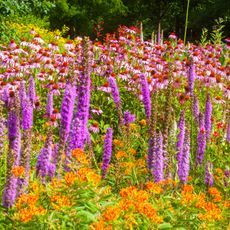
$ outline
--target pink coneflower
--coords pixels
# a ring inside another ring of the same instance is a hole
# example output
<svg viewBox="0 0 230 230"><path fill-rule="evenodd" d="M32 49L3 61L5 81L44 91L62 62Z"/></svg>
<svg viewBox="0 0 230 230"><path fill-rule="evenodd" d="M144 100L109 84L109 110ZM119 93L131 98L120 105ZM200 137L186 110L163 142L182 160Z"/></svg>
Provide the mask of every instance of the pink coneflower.
<svg viewBox="0 0 230 230"><path fill-rule="evenodd" d="M97 115L99 115L103 113L103 111L102 110L98 108L93 108L95 109L91 109L91 112Z"/></svg>
<svg viewBox="0 0 230 230"><path fill-rule="evenodd" d="M171 39L176 40L177 38L177 37L174 32L171 32L170 36L169 34L169 39Z"/></svg>
<svg viewBox="0 0 230 230"><path fill-rule="evenodd" d="M98 133L99 131L99 125L96 121L92 123L89 127L89 131L92 131L94 133Z"/></svg>

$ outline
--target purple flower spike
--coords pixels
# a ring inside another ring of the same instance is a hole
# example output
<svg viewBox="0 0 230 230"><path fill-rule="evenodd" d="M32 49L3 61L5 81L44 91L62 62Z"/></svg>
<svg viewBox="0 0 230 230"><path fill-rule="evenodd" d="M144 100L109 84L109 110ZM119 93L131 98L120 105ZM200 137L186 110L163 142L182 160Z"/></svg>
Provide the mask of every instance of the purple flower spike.
<svg viewBox="0 0 230 230"><path fill-rule="evenodd" d="M69 136L68 152L75 149L78 148L84 149L87 132L87 126L89 117L90 97L90 87L91 83L90 74L88 73L86 74L82 74L80 77L80 84L78 88L78 98L77 111L72 122L71 129Z"/></svg>
<svg viewBox="0 0 230 230"><path fill-rule="evenodd" d="M198 144L196 159L196 163L199 165L201 165L203 161L204 156L206 148L206 133L205 129L204 118L203 114L200 114L199 125L199 131L197 139L197 146Z"/></svg>
<svg viewBox="0 0 230 230"><path fill-rule="evenodd" d="M45 145L41 150L39 155L38 156L36 167L36 172L37 176L39 176L43 179L43 183L45 181L45 177L49 175L51 170L50 171L50 166L52 162L51 163L53 153L52 144L52 135L51 131L49 131L45 144Z"/></svg>
<svg viewBox="0 0 230 230"><path fill-rule="evenodd" d="M63 139L64 144L65 144L69 134L72 118L73 117L74 105L76 97L76 87L71 85L70 83L67 83L64 96L62 101L61 112L61 117L60 134L60 138Z"/></svg>
<svg viewBox="0 0 230 230"><path fill-rule="evenodd" d="M194 93L194 89L195 75L195 67L193 61L192 61L191 65L189 67L188 77L189 91L191 95L192 97Z"/></svg>
<svg viewBox="0 0 230 230"><path fill-rule="evenodd" d="M127 125L135 121L136 118L134 114L132 114L128 111L125 111L124 114L124 124Z"/></svg>
<svg viewBox="0 0 230 230"><path fill-rule="evenodd" d="M153 159L154 163L153 172L155 182L157 183L163 180L164 178L164 166L163 149L163 138L161 132L160 132L157 137L157 141L156 146L154 153Z"/></svg>
<svg viewBox="0 0 230 230"><path fill-rule="evenodd" d="M181 160L183 153L184 140L185 136L185 118L184 111L182 111L181 114L179 122L179 129L180 131L177 137L177 143L176 147L178 152L177 155L177 160L180 161L181 161Z"/></svg>
<svg viewBox="0 0 230 230"><path fill-rule="evenodd" d="M46 110L46 114L49 118L53 113L53 93L51 90L48 94L47 101Z"/></svg>
<svg viewBox="0 0 230 230"><path fill-rule="evenodd" d="M227 127L226 140L229 144L230 142L230 122L229 120Z"/></svg>
<svg viewBox="0 0 230 230"><path fill-rule="evenodd" d="M119 91L115 78L111 77L108 78L109 85L111 89L111 93L115 104L118 111L121 107L121 103Z"/></svg>
<svg viewBox="0 0 230 230"><path fill-rule="evenodd" d="M208 187L212 187L214 182L213 175L212 170L213 172L213 166L211 162L207 162L206 166L205 177L205 183Z"/></svg>
<svg viewBox="0 0 230 230"><path fill-rule="evenodd" d="M16 199L17 193L17 178L13 175L11 175L6 181L6 185L4 191L3 190L2 204L4 207L9 208L13 206Z"/></svg>
<svg viewBox="0 0 230 230"><path fill-rule="evenodd" d="M32 105L34 105L36 97L35 86L35 82L33 77L30 77L29 82L29 84L28 95L31 101Z"/></svg>
<svg viewBox="0 0 230 230"><path fill-rule="evenodd" d="M30 99L26 96L25 96L23 101L21 102L22 106L22 126L23 130L31 129L33 124L33 109Z"/></svg>
<svg viewBox="0 0 230 230"><path fill-rule="evenodd" d="M147 159L147 163L148 169L152 172L154 165L154 159L155 143L155 135L154 137L150 137L149 139L148 154Z"/></svg>
<svg viewBox="0 0 230 230"><path fill-rule="evenodd" d="M148 83L146 77L142 74L141 76L140 74L141 82L141 86L143 101L144 106L147 119L149 120L151 115L151 100L149 88Z"/></svg>
<svg viewBox="0 0 230 230"><path fill-rule="evenodd" d="M8 130L9 148L7 156L7 175L6 182L3 193L2 202L3 206L7 208L11 207L14 203L17 195L17 178L13 175L12 170L14 167L19 165L21 146L20 120L19 116L20 112L19 108L20 106L19 95L15 94L14 97L10 98L8 106L9 106L8 119Z"/></svg>
<svg viewBox="0 0 230 230"><path fill-rule="evenodd" d="M185 138L183 146L183 151L181 157L178 162L178 175L180 182L185 183L187 182L189 173L190 165L189 167L190 146L190 140L189 133L190 132L186 131Z"/></svg>
<svg viewBox="0 0 230 230"><path fill-rule="evenodd" d="M205 112L205 123L206 137L207 141L210 137L212 125L211 116L212 118L212 107L210 95L208 94L206 103Z"/></svg>
<svg viewBox="0 0 230 230"><path fill-rule="evenodd" d="M198 125L199 121L199 102L197 97L195 95L194 100L193 109L193 113L195 120Z"/></svg>
<svg viewBox="0 0 230 230"><path fill-rule="evenodd" d="M104 142L103 158L102 165L102 178L105 178L109 165L111 159L112 153L112 144L113 132L112 128L108 128L106 134Z"/></svg>
<svg viewBox="0 0 230 230"><path fill-rule="evenodd" d="M4 143L6 132L6 121L2 114L0 112L0 117L1 115L0 120L0 157L3 153L4 147Z"/></svg>

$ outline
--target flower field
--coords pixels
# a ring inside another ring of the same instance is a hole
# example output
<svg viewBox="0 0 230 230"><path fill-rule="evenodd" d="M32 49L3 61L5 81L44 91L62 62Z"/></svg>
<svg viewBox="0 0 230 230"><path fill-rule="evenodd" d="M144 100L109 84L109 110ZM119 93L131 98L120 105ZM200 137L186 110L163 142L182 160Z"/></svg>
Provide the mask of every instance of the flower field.
<svg viewBox="0 0 230 230"><path fill-rule="evenodd" d="M15 24L15 28L22 28L23 32L19 34L20 38L7 44L0 44L0 193L1 197L0 216L0 229L89 229L93 230L118 229L230 229L230 205L229 191L230 175L229 163L230 143L230 72L229 41L225 43L185 44L172 33L166 41L143 41L137 28L121 26L116 34L107 34L105 42L93 41L86 37L69 40L62 38L60 31L55 33L40 31L42 35L32 28L28 31L22 26Z"/></svg>

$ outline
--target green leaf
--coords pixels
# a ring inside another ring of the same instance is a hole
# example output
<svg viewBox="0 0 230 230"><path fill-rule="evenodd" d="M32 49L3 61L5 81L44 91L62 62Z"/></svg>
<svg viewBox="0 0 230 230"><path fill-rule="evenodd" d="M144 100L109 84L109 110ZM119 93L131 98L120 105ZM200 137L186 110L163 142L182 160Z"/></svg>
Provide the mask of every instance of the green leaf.
<svg viewBox="0 0 230 230"><path fill-rule="evenodd" d="M172 229L172 225L169 223L163 223L159 225L158 228L159 229Z"/></svg>

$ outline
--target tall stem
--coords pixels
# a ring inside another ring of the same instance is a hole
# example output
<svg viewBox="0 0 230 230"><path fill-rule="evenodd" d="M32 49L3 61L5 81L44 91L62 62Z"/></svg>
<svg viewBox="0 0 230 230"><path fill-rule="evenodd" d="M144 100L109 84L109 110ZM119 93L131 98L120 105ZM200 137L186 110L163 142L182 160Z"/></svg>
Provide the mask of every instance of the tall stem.
<svg viewBox="0 0 230 230"><path fill-rule="evenodd" d="M186 43L186 39L187 31L188 20L189 8L190 0L187 0L187 4L186 17L185 25L184 38L184 45Z"/></svg>

